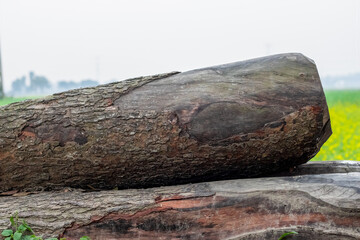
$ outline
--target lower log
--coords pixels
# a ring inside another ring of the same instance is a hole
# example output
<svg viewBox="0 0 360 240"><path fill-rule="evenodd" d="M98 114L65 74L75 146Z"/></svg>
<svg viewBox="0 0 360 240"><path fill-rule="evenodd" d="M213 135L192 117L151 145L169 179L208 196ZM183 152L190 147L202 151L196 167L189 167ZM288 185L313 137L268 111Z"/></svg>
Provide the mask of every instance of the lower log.
<svg viewBox="0 0 360 240"><path fill-rule="evenodd" d="M46 192L20 197L8 196L0 198L0 228L5 229L8 225L8 217L16 211L33 227L36 233L45 236L55 236L64 237L68 240L77 239L85 234L93 240L120 239L205 239L209 240L218 239L244 240L255 239L278 239L284 232L297 231L298 235L291 236L287 239L315 239L319 240L360 239L360 163L353 162L325 163L308 163L295 170L305 174L307 170L310 175L303 175L233 180L163 187L149 189L101 191L97 192L82 192L78 190L66 192ZM330 174L323 170L334 164ZM319 171L323 174L315 174Z"/></svg>

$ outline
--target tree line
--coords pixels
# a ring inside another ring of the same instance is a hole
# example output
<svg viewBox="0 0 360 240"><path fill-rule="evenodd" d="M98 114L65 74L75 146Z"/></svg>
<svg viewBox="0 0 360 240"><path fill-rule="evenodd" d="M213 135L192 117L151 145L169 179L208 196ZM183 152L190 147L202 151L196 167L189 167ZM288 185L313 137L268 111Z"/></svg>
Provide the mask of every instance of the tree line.
<svg viewBox="0 0 360 240"><path fill-rule="evenodd" d="M51 93L66 91L71 89L87 87L92 87L100 84L96 81L91 79L85 79L80 82L70 81L66 81L64 80L60 81L54 86L45 76L37 75L33 72L29 72L29 80L27 85L27 79L25 75L21 77L12 82L12 89L10 93L11 96L25 96L25 95L29 96L34 95L32 96L42 95L53 94Z"/></svg>

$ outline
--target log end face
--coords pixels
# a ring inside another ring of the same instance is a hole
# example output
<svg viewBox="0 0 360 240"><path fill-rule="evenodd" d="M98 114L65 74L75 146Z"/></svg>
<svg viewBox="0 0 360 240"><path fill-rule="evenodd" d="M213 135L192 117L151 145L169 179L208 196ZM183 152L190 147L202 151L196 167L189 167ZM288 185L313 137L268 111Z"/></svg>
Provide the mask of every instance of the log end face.
<svg viewBox="0 0 360 240"><path fill-rule="evenodd" d="M320 137L318 140L317 146L319 150L323 145L330 137L332 135L331 122L329 118L328 120L325 124L321 130Z"/></svg>

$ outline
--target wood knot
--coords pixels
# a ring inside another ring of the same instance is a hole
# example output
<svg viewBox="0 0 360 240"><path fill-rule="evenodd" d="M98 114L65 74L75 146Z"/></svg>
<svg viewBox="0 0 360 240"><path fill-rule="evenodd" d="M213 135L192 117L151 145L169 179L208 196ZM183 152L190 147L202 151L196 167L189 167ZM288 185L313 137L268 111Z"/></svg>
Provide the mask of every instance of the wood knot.
<svg viewBox="0 0 360 240"><path fill-rule="evenodd" d="M175 113L171 113L168 119L168 120L172 125L176 125L179 121L178 115Z"/></svg>
<svg viewBox="0 0 360 240"><path fill-rule="evenodd" d="M23 140L28 137L33 138L37 137L36 136L36 135L33 128L29 126L26 126L26 128L25 126L19 135L19 137L22 141Z"/></svg>

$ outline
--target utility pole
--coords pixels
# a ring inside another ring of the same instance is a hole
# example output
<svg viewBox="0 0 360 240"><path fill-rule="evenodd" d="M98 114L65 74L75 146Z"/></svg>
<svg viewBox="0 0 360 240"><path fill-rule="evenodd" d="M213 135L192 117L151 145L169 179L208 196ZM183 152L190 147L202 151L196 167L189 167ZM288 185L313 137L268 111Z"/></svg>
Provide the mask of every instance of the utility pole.
<svg viewBox="0 0 360 240"><path fill-rule="evenodd" d="M4 96L3 85L3 75L2 68L1 53L1 42L0 44L0 99L4 98L5 94Z"/></svg>

